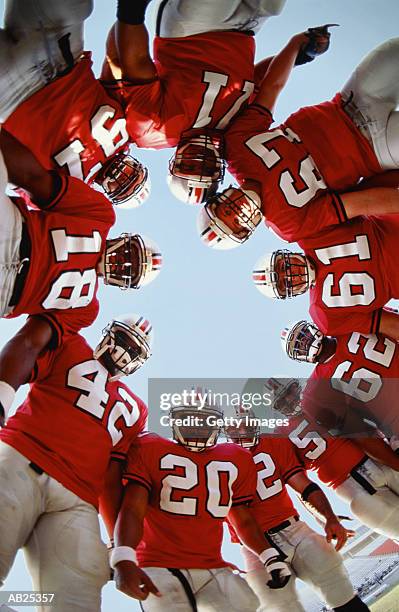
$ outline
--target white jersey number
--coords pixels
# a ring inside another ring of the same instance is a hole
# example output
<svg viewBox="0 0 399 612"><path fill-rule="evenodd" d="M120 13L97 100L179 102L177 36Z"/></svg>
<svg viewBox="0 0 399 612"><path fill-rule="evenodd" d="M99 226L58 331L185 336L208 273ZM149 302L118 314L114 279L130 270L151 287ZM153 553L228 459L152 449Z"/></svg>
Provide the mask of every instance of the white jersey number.
<svg viewBox="0 0 399 612"><path fill-rule="evenodd" d="M160 496L160 508L167 512L182 515L193 516L197 515L198 498L194 496L183 496L180 501L175 501L171 498L176 495L178 491L192 491L199 483L198 467L190 458L169 454L161 458L160 470L173 470L180 467L184 469L184 475L169 474L163 478ZM230 462L224 461L212 461L205 466L207 495L206 509L214 518L225 518L230 510L232 501L232 486L238 476L238 468ZM222 474L227 474L227 495L223 495L222 486ZM226 502L222 504L222 496Z"/></svg>
<svg viewBox="0 0 399 612"><path fill-rule="evenodd" d="M326 441L322 438L318 432L313 431L307 432L301 437L300 437L304 430L308 427L309 423L306 419L303 419L297 427L289 433L289 438L296 447L300 449L305 449L312 443L314 444L314 448L309 450L305 453L305 457L313 461L320 457L325 451L327 447Z"/></svg>
<svg viewBox="0 0 399 612"><path fill-rule="evenodd" d="M270 486L266 486L264 480L267 478L272 477L275 472L276 468L272 458L269 454L261 452L253 456L255 464L263 463L264 469L259 470L257 476L257 493L261 500L264 500L277 494L283 490L283 485L281 479L275 479Z"/></svg>

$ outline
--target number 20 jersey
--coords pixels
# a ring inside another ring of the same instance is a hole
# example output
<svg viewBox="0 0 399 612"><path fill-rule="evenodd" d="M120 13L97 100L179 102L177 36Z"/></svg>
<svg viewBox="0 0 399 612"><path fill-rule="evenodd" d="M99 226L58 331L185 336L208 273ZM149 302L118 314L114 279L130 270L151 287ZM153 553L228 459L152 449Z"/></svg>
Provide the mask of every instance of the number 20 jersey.
<svg viewBox="0 0 399 612"><path fill-rule="evenodd" d="M96 295L98 282L96 268L98 262L105 247L105 240L110 227L114 224L115 215L111 204L103 195L93 190L78 179L71 177L65 177L62 189L50 209L43 211L28 209L25 202L19 198L14 201L21 213L27 226L32 248L29 269L19 301L8 317L12 318L24 314L39 314L47 319L53 330L52 344L56 347L67 333L73 333L91 324L98 314L98 302Z"/></svg>
<svg viewBox="0 0 399 612"><path fill-rule="evenodd" d="M399 297L399 275L394 254L397 249L399 233L399 215L388 215L379 217L359 217L347 223L324 232L316 237L299 241L300 246L316 266L316 282L309 292L311 317L324 334L341 335L354 330L363 333L378 333L381 309L390 299Z"/></svg>
<svg viewBox="0 0 399 612"><path fill-rule="evenodd" d="M32 380L28 396L0 433L0 439L10 445L39 466L47 473L84 500L96 506L103 486L103 481L110 457L124 461L131 443L144 428L147 416L147 407L124 383L109 380L108 372L93 356L93 351L82 336L75 334L68 337L59 349L47 352L37 360L32 376Z"/></svg>
<svg viewBox="0 0 399 612"><path fill-rule="evenodd" d="M260 182L263 211L267 225L281 238L289 242L297 241L302 238L315 235L325 228L347 221L345 211L336 191L344 191L356 184L360 179L382 171L370 145L341 108L341 100L339 95L332 101L301 109L278 127L271 129L272 117L264 107L254 104L240 114L225 133L227 168L240 184L246 179Z"/></svg>
<svg viewBox="0 0 399 612"><path fill-rule="evenodd" d="M256 479L256 472L249 452L233 444L218 444L201 452L192 452L181 445L154 434L145 434L131 447L125 477L129 481L142 485L149 491L149 502L145 519L143 537L137 549L137 558L141 566L185 568L215 568L229 565L220 557L223 534L223 523L232 505L246 504L252 500Z"/></svg>

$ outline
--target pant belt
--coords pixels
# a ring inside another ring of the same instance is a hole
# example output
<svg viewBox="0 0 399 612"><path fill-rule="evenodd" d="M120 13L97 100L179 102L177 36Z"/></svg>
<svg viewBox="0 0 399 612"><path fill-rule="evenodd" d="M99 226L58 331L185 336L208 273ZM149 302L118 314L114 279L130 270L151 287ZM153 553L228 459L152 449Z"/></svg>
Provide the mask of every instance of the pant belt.
<svg viewBox="0 0 399 612"><path fill-rule="evenodd" d="M33 462L30 462L29 465L30 468L38 474L41 475L44 473L44 470L39 466Z"/></svg>
<svg viewBox="0 0 399 612"><path fill-rule="evenodd" d="M360 473L359 474L358 470L369 458L365 457L352 469L350 473L351 477L371 495L373 495L377 492L373 485Z"/></svg>
<svg viewBox="0 0 399 612"><path fill-rule="evenodd" d="M300 516L296 515L292 517L291 518L284 521L272 528L268 530L267 531L268 534L275 534L292 525L293 522L295 522L299 521L299 517Z"/></svg>
<svg viewBox="0 0 399 612"><path fill-rule="evenodd" d="M15 280L12 294L8 305L12 307L16 306L20 300L28 273L29 272L31 255L31 242L26 223L23 221L22 227L20 248L19 251L19 258L21 263L17 274Z"/></svg>

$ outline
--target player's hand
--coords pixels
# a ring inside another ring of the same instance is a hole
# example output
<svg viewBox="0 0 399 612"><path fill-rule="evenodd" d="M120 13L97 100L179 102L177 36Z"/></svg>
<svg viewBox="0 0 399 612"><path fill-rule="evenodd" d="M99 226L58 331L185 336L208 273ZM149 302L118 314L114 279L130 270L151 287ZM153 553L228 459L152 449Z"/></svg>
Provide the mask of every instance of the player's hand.
<svg viewBox="0 0 399 612"><path fill-rule="evenodd" d="M279 589L284 587L288 582L291 576L291 572L288 566L284 561L282 557L279 555L270 559L265 563L265 567L270 576L270 580L267 582L267 586L272 589Z"/></svg>
<svg viewBox="0 0 399 612"><path fill-rule="evenodd" d="M324 24L326 25L310 28L304 33L308 39L301 48L295 61L295 65L301 65L313 61L315 57L324 53L328 50L330 42L330 37L331 35L327 28L339 25L337 24Z"/></svg>
<svg viewBox="0 0 399 612"><path fill-rule="evenodd" d="M328 518L324 526L325 531L326 535L326 539L329 544L332 540L336 540L335 549L338 551L344 546L348 538L349 537L353 537L355 532L352 530L346 529L340 522L336 516Z"/></svg>
<svg viewBox="0 0 399 612"><path fill-rule="evenodd" d="M121 561L116 566L114 572L114 578L117 589L129 596L139 600L145 600L150 593L161 598L161 595L156 586L142 569L139 568L136 564L131 561Z"/></svg>

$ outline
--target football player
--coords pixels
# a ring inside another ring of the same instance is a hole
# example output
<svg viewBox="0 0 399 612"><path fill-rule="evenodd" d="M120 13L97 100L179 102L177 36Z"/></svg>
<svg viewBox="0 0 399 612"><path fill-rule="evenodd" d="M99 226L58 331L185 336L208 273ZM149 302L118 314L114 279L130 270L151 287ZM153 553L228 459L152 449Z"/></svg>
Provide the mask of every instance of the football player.
<svg viewBox="0 0 399 612"><path fill-rule="evenodd" d="M37 357L43 348L59 346L65 336L91 324L98 314L98 301L96 297L98 277L102 277L105 284L118 286L122 289L137 288L150 281L157 275L161 262L159 250L152 242L137 235L126 234L110 239L105 238L114 222L115 214L109 201L101 194L93 190L76 178L63 176L41 169L42 179L38 185L32 181L32 198L10 198L3 193L7 184L7 170L0 152L0 189L2 208L1 239L1 267L0 316L13 318L25 313L40 315L25 325L23 329L13 340L9 355L10 367L15 367L23 379L29 374ZM18 170L23 176L25 169L17 164ZM31 209L32 201L42 210Z"/></svg>
<svg viewBox="0 0 399 612"><path fill-rule="evenodd" d="M129 139L122 106L107 93L92 71L91 53L83 53L83 23L92 11L92 0L69 0L46 2L35 0L5 0L4 30L0 30L0 51L3 62L0 71L0 119L6 129L33 151L44 167L59 169L72 176L100 185L114 204L122 208L138 207L148 197L150 186L147 169L127 152Z"/></svg>
<svg viewBox="0 0 399 612"><path fill-rule="evenodd" d="M359 217L340 226L336 226L323 232L316 237L300 240L299 244L305 253L278 250L261 258L257 263L253 272L253 279L260 292L269 297L284 299L302 294L309 290L310 307L309 312L313 320L322 332L333 335L341 335L354 330L364 333L382 333L390 336L389 323L397 318L382 309L390 299L399 297L399 282L396 286L396 267L388 254L395 250L399 233L399 215L391 215L383 217Z"/></svg>
<svg viewBox="0 0 399 612"><path fill-rule="evenodd" d="M289 571L276 549L266 542L248 507L255 487L256 473L251 456L247 451L229 444L216 444L224 414L216 407L207 405L200 410L194 403L172 408L170 412L174 442L153 434L144 435L129 452L129 461L124 477L128 481L115 530L115 547L111 555L111 565L114 569L117 588L127 594L140 600L144 611L162 611L176 609L182 612L197 610L203 612L254 611L259 603L243 578L221 556L223 522L227 517L248 547L259 555L261 567L266 568L262 580L274 589L282 588L289 579Z"/></svg>
<svg viewBox="0 0 399 612"><path fill-rule="evenodd" d="M306 321L300 321L288 329L282 331L282 345L289 357L298 361L312 363L316 365L304 389L301 403L302 409L310 419L324 426L327 430L349 435L374 436L376 432L370 425L370 421L376 425L387 438L399 432L398 410L395 399L398 395L399 365L398 344L382 334L364 334L356 332L334 337L325 335L313 324Z"/></svg>
<svg viewBox="0 0 399 612"><path fill-rule="evenodd" d="M235 120L225 134L226 157L229 171L236 179L240 188L230 187L211 199L200 212L198 224L201 237L208 246L219 248L232 248L246 241L253 233L264 216L267 225L283 239L289 242L316 235L325 228L342 223L356 216L399 213L398 190L387 187L371 187L365 191L348 193L360 180L399 166L398 124L399 114L395 109L399 101L399 37L385 42L364 58L340 93L331 101L301 109L292 115L279 127L271 129L273 109L278 95L285 84L297 55L297 43L294 37L270 65L254 103Z"/></svg>
<svg viewBox="0 0 399 612"><path fill-rule="evenodd" d="M26 399L0 432L0 495L1 503L0 546L0 584L5 580L19 549L23 548L34 590L56 593L52 606L57 611L73 610L99 612L102 588L110 574L107 551L101 539L97 511L105 479L108 491L106 510L110 512L111 489L116 506L122 468L129 446L144 428L147 415L147 406L118 378L135 372L151 355L151 326L145 318L137 315L117 316L105 330L103 337L94 351L80 334L71 334L57 350L44 352L37 360L31 373L23 382L30 382L30 390ZM44 605L37 608L43 612L49 608ZM4 366L4 355L0 359L0 368Z"/></svg>
<svg viewBox="0 0 399 612"><path fill-rule="evenodd" d="M260 435L259 429L242 421L239 427L228 427L225 434L235 443L250 449L258 474L255 500L252 507L254 517L261 527L268 542L282 552L285 560L293 568L293 574L303 580L320 593L329 607L335 610L369 610L355 593L341 558L337 551L342 548L351 532L346 530L340 523L323 492L317 484L308 479L288 439L274 438L268 435ZM251 551L244 545L243 550L247 573L247 581L256 594L261 604L257 611L282 612L286 611L305 612L299 600L295 585L295 580L291 579L285 587L279 590L273 590L265 584L264 569ZM313 507L325 520L326 539L314 531L307 524L300 520L287 490L287 484L294 488L305 502ZM331 544L332 539L337 539L336 550Z"/></svg>
<svg viewBox="0 0 399 612"><path fill-rule="evenodd" d="M161 148L177 146L177 154L171 159L168 183L173 194L179 199L192 204L198 204L215 192L224 172L222 132L253 94L255 82L265 70L267 60L254 69L254 36L268 17L280 14L286 0L225 0L196 2L192 0L181 0L159 3L156 19L156 36L154 40L153 61L150 56L147 31L143 21L148 0L118 0L117 21L107 40L107 56L102 75L109 92L121 100L124 105L129 136L140 147ZM310 44L309 37L304 35L302 41L304 48ZM114 82L114 77L123 78L123 82Z"/></svg>

